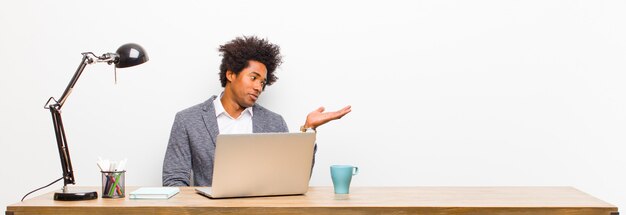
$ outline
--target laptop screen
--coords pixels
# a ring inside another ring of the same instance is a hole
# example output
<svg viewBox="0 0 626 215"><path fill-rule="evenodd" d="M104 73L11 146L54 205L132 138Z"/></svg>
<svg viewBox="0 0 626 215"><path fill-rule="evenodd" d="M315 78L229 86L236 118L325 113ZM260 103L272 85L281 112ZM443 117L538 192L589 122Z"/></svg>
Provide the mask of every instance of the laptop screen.
<svg viewBox="0 0 626 215"><path fill-rule="evenodd" d="M314 154L315 132L305 133L266 133L244 134L223 134L217 136L214 165L213 180L210 196L214 198L256 196L304 194L308 189L308 184L311 174L312 162Z"/></svg>

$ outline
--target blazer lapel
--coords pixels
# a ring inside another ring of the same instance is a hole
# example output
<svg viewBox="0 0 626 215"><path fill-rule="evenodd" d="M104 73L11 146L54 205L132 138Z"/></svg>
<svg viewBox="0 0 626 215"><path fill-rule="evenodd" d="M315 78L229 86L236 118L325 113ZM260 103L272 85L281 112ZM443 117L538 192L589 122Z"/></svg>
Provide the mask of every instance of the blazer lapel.
<svg viewBox="0 0 626 215"><path fill-rule="evenodd" d="M256 104L253 107L253 115L252 119L253 129L253 133L263 133L265 132L261 122L258 122L263 118L262 114L262 110L261 112Z"/></svg>
<svg viewBox="0 0 626 215"><path fill-rule="evenodd" d="M213 104L214 99L216 99L216 96L212 96L211 98L206 101L205 105L203 105L203 110L202 117L208 132L212 143L215 147L216 137L219 133L219 128L217 122L217 120L215 114L215 108Z"/></svg>

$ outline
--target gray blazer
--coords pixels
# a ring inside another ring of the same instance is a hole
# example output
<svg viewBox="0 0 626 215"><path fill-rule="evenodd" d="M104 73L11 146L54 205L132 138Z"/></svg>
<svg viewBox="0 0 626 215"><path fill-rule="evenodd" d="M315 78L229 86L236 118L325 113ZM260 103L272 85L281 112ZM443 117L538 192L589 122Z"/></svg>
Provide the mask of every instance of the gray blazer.
<svg viewBox="0 0 626 215"><path fill-rule="evenodd" d="M181 111L177 113L173 124L168 145L163 164L163 175L162 173L163 186L191 186L191 176L193 170L193 186L212 186L212 179L216 137L219 133L213 102L218 96L213 96L204 102ZM257 104L253 106L253 115L252 120L254 133L289 132L283 117Z"/></svg>

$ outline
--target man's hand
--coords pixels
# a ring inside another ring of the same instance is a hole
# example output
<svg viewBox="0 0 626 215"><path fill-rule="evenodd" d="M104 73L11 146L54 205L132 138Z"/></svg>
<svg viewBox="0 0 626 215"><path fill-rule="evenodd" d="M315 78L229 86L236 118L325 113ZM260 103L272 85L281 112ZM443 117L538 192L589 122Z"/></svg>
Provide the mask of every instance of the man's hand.
<svg viewBox="0 0 626 215"><path fill-rule="evenodd" d="M351 106L348 105L342 109L334 112L324 112L325 108L324 107L320 107L317 109L308 114L306 120L304 127L307 128L312 128L314 129L330 121L342 118L342 117L350 112L351 112Z"/></svg>

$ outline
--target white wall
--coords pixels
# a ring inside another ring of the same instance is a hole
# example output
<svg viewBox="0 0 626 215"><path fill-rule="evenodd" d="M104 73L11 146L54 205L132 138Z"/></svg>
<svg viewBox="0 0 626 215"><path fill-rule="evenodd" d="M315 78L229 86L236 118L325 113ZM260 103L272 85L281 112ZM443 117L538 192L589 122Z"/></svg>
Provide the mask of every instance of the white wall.
<svg viewBox="0 0 626 215"><path fill-rule="evenodd" d="M626 159L624 155L626 140L626 1L570 0L503 1L499 0L449 1L169 1L110 1L105 4L92 1L0 1L0 133L3 194L0 198L0 207L16 202L26 193L62 176L49 112L42 107L49 96L59 97L79 63L83 51L98 53L113 52L122 43L135 42L145 47L150 57L148 64L118 71L118 84L114 86L112 67L102 64L88 66L65 106L63 115L78 186L99 185L100 179L95 161L98 156L114 159L129 158L127 185L160 186L162 162L174 114L221 91L217 75L220 62L217 47L239 35L259 35L281 46L285 62L278 71L279 81L267 89L258 103L283 115L292 130L297 129L308 112L323 104L332 111L353 104L353 112L341 120L321 127L318 134L319 151L311 185L331 185L328 168L330 164L343 163L359 165L362 173L353 180L354 186L573 186L619 207L626 207ZM60 182L45 191L62 187Z"/></svg>

